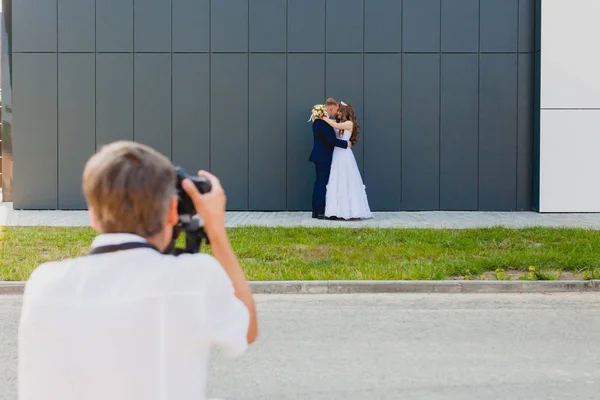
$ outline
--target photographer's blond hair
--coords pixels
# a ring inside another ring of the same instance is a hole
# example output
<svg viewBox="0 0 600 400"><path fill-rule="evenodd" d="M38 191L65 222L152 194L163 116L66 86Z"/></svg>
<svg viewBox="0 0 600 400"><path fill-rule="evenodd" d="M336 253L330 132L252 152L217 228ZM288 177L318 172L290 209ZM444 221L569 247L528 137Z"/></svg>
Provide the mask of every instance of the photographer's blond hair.
<svg viewBox="0 0 600 400"><path fill-rule="evenodd" d="M175 189L176 175L174 167L167 158L150 147L137 143L126 141L119 141L105 146L86 163L83 175L83 191L88 205L92 210L100 231L104 233L130 233L149 238L161 232L164 227L164 220L169 208L170 200L176 193Z"/></svg>

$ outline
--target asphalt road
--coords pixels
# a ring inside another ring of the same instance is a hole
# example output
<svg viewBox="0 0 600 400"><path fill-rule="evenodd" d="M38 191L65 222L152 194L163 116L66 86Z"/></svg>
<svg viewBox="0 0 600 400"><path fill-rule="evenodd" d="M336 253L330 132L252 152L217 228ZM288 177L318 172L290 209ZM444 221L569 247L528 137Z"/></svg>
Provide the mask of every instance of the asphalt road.
<svg viewBox="0 0 600 400"><path fill-rule="evenodd" d="M261 340L245 357L234 360L225 360L216 355L210 377L209 395L229 400L238 399L274 400L289 399L331 400L378 399L511 399L541 400L560 399L600 399L600 294L517 295L297 295L263 296L258 297L261 322ZM19 296L0 296L0 399L16 399L16 335L20 301Z"/></svg>

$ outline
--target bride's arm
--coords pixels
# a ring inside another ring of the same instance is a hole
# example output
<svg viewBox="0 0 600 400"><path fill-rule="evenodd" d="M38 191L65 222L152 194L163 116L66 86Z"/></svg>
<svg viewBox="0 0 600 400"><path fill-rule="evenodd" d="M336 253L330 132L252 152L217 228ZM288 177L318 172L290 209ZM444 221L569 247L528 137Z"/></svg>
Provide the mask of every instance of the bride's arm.
<svg viewBox="0 0 600 400"><path fill-rule="evenodd" d="M351 131L353 129L353 125L352 121L346 121L342 123L338 123L334 120L331 120L326 118L324 121L334 128L343 130L347 130Z"/></svg>

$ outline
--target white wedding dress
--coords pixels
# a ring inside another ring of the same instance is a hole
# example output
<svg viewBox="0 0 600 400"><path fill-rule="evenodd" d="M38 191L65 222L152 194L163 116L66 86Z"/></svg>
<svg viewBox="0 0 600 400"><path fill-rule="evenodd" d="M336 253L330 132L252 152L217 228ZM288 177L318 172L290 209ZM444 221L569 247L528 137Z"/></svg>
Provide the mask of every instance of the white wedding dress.
<svg viewBox="0 0 600 400"><path fill-rule="evenodd" d="M373 218L368 202L366 192L358 166L352 150L335 147L334 151L329 180L326 193L326 204L325 217L335 217L343 219L368 219ZM351 137L351 131L345 130L342 139L348 142Z"/></svg>

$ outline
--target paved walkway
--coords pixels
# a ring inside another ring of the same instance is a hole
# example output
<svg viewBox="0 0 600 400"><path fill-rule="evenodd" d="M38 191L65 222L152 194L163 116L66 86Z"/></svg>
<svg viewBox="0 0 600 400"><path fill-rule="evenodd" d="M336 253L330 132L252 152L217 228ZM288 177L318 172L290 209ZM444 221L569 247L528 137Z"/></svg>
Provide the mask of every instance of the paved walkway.
<svg viewBox="0 0 600 400"><path fill-rule="evenodd" d="M375 219L366 221L324 221L312 219L310 212L228 212L227 217L227 226L231 228L243 226L284 227L342 227L359 228L363 227L380 228L415 228L460 229L501 226L512 228L529 227L533 226L556 227L587 228L600 229L600 214L542 214L531 212L385 212L375 213ZM87 211L20 211L14 210L11 203L0 203L0 226L89 226L89 220Z"/></svg>

